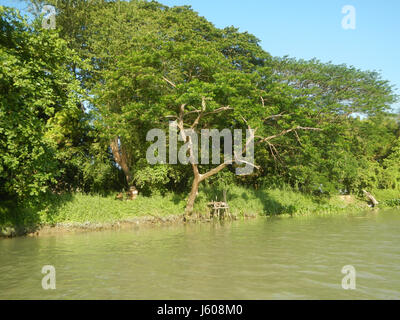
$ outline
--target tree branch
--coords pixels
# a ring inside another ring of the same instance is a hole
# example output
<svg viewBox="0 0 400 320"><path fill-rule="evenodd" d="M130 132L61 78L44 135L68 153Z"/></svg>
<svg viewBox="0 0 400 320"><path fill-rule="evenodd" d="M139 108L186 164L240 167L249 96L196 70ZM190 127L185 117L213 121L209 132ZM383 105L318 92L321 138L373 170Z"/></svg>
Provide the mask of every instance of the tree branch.
<svg viewBox="0 0 400 320"><path fill-rule="evenodd" d="M284 130L278 134L264 138L259 137L257 137L262 139L258 142L260 143L269 141L276 138L287 134L294 131L299 130L309 130L316 131L320 131L324 130L320 128L307 127L302 127L300 126L293 128L285 130Z"/></svg>
<svg viewBox="0 0 400 320"><path fill-rule="evenodd" d="M212 169L204 174L200 174L200 182L216 174L222 170L230 164L232 164L233 161L231 160L229 160Z"/></svg>
<svg viewBox="0 0 400 320"><path fill-rule="evenodd" d="M162 78L173 87L176 88L176 85L171 81L165 77L163 76Z"/></svg>

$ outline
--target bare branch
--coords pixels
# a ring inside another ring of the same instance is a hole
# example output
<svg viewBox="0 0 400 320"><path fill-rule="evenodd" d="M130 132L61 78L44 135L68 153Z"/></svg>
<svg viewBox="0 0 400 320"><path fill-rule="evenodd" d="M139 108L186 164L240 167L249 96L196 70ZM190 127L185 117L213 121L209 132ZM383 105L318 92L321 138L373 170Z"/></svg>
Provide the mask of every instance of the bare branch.
<svg viewBox="0 0 400 320"><path fill-rule="evenodd" d="M285 130L275 135L264 138L261 138L261 141L258 143L266 142L276 138L287 134L296 130L305 130L318 131L322 131L322 128L304 127L299 126L297 127Z"/></svg>
<svg viewBox="0 0 400 320"><path fill-rule="evenodd" d="M266 121L270 119L273 119L282 117L286 115L292 115L293 113L286 114L283 112L275 115L273 115L269 116L263 119L263 121Z"/></svg>
<svg viewBox="0 0 400 320"><path fill-rule="evenodd" d="M222 170L229 165L233 163L233 161L231 160L227 161L226 161L218 166L212 169L206 173L204 174L200 174L200 182L216 174Z"/></svg>
<svg viewBox="0 0 400 320"><path fill-rule="evenodd" d="M202 97L202 108L200 112L199 112L197 117L196 119L193 123L191 127L193 129L197 126L203 114L203 113L206 109L206 98L204 97Z"/></svg>
<svg viewBox="0 0 400 320"><path fill-rule="evenodd" d="M184 110L186 105L184 104L183 103L180 107L179 111L179 115L177 118L177 125L179 129L181 136L182 140L186 142L187 138L184 129L184 124L183 120L184 114Z"/></svg>
<svg viewBox="0 0 400 320"><path fill-rule="evenodd" d="M211 114L215 114L221 112L229 110L235 110L231 107L229 106L225 106L223 107L222 107L212 111L204 113L203 115L206 116ZM195 110L188 112L184 115L187 115L195 113L200 113L203 111L201 110Z"/></svg>
<svg viewBox="0 0 400 320"><path fill-rule="evenodd" d="M274 145L272 144L268 141L267 142L267 143L270 149L272 155L276 163L278 160L275 154L275 150L277 153L277 151Z"/></svg>
<svg viewBox="0 0 400 320"><path fill-rule="evenodd" d="M302 145L301 139L300 138L297 132L297 130L294 130L296 138L300 145Z"/></svg>
<svg viewBox="0 0 400 320"><path fill-rule="evenodd" d="M176 88L176 85L171 81L165 77L163 76L162 78L173 87Z"/></svg>
<svg viewBox="0 0 400 320"><path fill-rule="evenodd" d="M241 117L244 122L245 122L248 127L249 133L250 131L250 136L247 140L244 148L242 152L242 154L246 152L251 141L254 140L255 136L255 134L258 128L252 129L250 125L248 123L246 119L242 116Z"/></svg>
<svg viewBox="0 0 400 320"><path fill-rule="evenodd" d="M240 163L247 164L257 169L261 168L260 167L256 165L255 164L242 159L236 158L235 156L235 162Z"/></svg>

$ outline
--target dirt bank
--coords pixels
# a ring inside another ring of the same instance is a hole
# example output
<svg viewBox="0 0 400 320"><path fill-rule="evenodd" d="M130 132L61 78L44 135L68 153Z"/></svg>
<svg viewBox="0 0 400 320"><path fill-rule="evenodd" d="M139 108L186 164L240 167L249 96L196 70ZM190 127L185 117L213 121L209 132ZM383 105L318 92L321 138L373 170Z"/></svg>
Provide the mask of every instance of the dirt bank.
<svg viewBox="0 0 400 320"><path fill-rule="evenodd" d="M0 238L10 238L20 236L29 236L33 237L58 234L71 233L89 232L109 230L119 230L142 227L154 227L164 225L191 223L206 223L216 221L207 216L195 215L189 218L186 218L182 215L172 215L164 217L150 216L139 217L120 221L100 223L84 222L86 223L60 223L53 225L49 225L30 227L11 227L0 229ZM243 218L255 218L257 215L247 215ZM237 216L232 219L236 220Z"/></svg>

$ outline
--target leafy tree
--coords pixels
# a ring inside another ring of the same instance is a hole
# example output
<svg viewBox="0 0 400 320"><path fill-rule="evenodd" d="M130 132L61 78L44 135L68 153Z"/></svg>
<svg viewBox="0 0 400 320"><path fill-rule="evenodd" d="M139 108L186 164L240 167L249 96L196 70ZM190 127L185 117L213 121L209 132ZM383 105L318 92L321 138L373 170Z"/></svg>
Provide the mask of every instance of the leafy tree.
<svg viewBox="0 0 400 320"><path fill-rule="evenodd" d="M57 119L66 115L70 116L76 114L79 103L79 83L71 74L69 66L79 62L79 58L68 48L64 40L60 39L56 32L42 29L39 24L29 25L25 19L21 17L18 11L0 6L0 89L1 93L0 108L0 179L1 193L11 196L16 196L20 199L33 198L45 191L51 181L57 176L58 162L56 158L56 145L54 139L47 134L54 129L54 124Z"/></svg>
<svg viewBox="0 0 400 320"><path fill-rule="evenodd" d="M288 137L282 137L269 151L271 158L262 153L255 158L262 164L260 181L266 179L267 183L288 184L308 192L325 193L358 191L362 186L360 179L366 172L371 173L376 169L368 169L373 162L382 160L393 142L398 125L386 117L391 105L397 98L393 93L393 88L387 81L383 81L378 73L360 70L342 65L325 64L315 60L308 61L285 58L274 58L272 68L275 81L290 87L292 96L303 100L306 113L310 110L314 111L312 126L319 126L325 130L311 136L306 133L299 139L293 140ZM288 109L283 115L292 113Z"/></svg>
<svg viewBox="0 0 400 320"><path fill-rule="evenodd" d="M400 136L393 146L388 157L383 160L383 166L384 170L382 174L382 178L381 187L384 188L400 189Z"/></svg>
<svg viewBox="0 0 400 320"><path fill-rule="evenodd" d="M57 25L60 33L79 54L82 59L90 59L91 69L72 67L76 77L91 98L90 107L94 114L95 136L105 154L111 153L116 164L123 172L127 183L135 183L147 191L164 189L167 185L183 188L190 176L192 185L186 212L191 213L199 184L232 164L231 160L222 159L222 165L215 167L210 165L174 166L151 166L143 160L149 143L144 143L148 130L155 128L167 129L170 120L176 120L181 132L189 128L198 132L202 129L257 129L254 138L259 145L255 154L258 171L246 178L237 177L241 183L257 185L264 181L270 184L289 184L308 192L351 192L366 186L379 184L383 161L393 144L394 136L393 123L379 124L396 98L392 86L377 73L315 60L308 61L285 58L273 58L260 47L258 39L247 33L241 33L233 27L219 29L186 6L170 8L153 1L56 1L48 0L57 7ZM181 137L193 158L195 151L189 137L183 133ZM109 152L105 152L105 144L110 145ZM33 0L39 5L44 2Z"/></svg>
<svg viewBox="0 0 400 320"><path fill-rule="evenodd" d="M89 46L100 55L96 59L101 79L94 87L94 103L100 112L99 123L109 135L117 137L112 147L115 158L130 180L130 171L135 159L143 157L145 148L141 150L140 141L144 141L146 132L154 127L167 128L168 120L175 119L180 130L182 141L188 144L189 153L194 157L194 147L183 131L189 129L257 128L259 141L268 144L274 139L292 132L318 129L300 125L310 123L302 105L302 100L291 97L290 93L282 90L291 88L270 80L269 55L260 48L257 39L247 34L241 34L233 28L219 30L187 7L168 8L154 3L131 2L103 7L94 13L103 20L93 20L94 30L101 30L101 35L97 34L91 38ZM192 189L189 196L186 212L191 213L200 183L233 163L233 159L228 159L216 167L200 167L192 161L193 176ZM274 127L265 125L266 120L281 116L274 113L285 108L296 111ZM124 168L123 163L131 164ZM313 112L308 110L308 116Z"/></svg>

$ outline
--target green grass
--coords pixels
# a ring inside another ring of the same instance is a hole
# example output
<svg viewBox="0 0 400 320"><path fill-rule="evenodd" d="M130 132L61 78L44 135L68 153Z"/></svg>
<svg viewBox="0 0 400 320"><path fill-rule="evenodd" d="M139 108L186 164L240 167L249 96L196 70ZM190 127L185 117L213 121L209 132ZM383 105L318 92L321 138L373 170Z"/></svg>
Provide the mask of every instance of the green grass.
<svg viewBox="0 0 400 320"><path fill-rule="evenodd" d="M400 207L400 190L391 189L389 190L381 190L377 189L379 190L373 190L372 194L373 194L380 203L379 205L381 208L394 207Z"/></svg>
<svg viewBox="0 0 400 320"><path fill-rule="evenodd" d="M323 214L332 214L342 212L365 210L367 206L365 202L353 197L353 203L349 204L341 200L339 196L325 197L318 197L304 194L294 191L289 188L283 189L264 189L254 190L236 186L232 186L228 189L227 200L232 212L237 215L260 215L264 216L283 215L289 215L293 216L300 215ZM217 192L204 188L199 195L195 208L199 213L204 208L209 199L214 199L218 195L218 199L222 199L222 191Z"/></svg>
<svg viewBox="0 0 400 320"><path fill-rule="evenodd" d="M140 196L133 201L123 201L115 200L114 196L103 197L98 195L73 194L70 201L63 202L56 211L45 210L41 212L43 222L59 223L70 222L84 223L85 222L102 223L122 221L131 218L138 217L151 216L164 217L170 215L176 215L181 214L184 206L184 202L182 197L178 197L170 194L164 196L158 195L150 197L144 197Z"/></svg>
<svg viewBox="0 0 400 320"><path fill-rule="evenodd" d="M154 195L150 197L139 196L135 201L121 201L115 200L115 195L104 196L96 195L77 194L49 195L39 204L30 208L21 208L16 206L11 202L0 201L0 228L4 227L52 225L59 223L109 223L125 221L133 218L153 216L160 217L183 214L186 202L186 194L171 194L162 195ZM341 196L321 197L307 195L288 189L265 189L255 190L233 185L228 188L227 199L232 213L237 216L254 215L268 216L283 215L297 216L346 213L364 210L368 208L365 200L353 196L346 201ZM222 200L222 191L211 187L202 186L195 204L195 213L202 214L208 212L207 203L214 199ZM375 190L373 195L385 206L391 202L396 205L396 199L400 198L398 191L384 190Z"/></svg>

